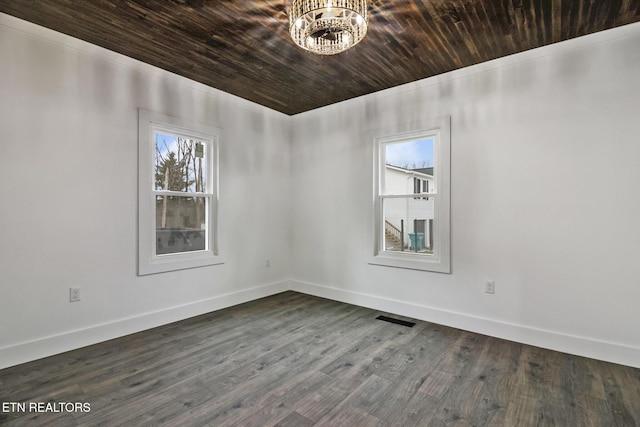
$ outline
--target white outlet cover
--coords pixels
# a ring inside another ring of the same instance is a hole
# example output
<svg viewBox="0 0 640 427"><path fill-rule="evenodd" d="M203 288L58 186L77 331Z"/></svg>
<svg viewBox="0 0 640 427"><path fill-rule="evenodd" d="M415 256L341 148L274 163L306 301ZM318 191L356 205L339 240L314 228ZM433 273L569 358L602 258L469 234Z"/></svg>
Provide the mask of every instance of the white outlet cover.
<svg viewBox="0 0 640 427"><path fill-rule="evenodd" d="M487 280L489 281L485 281L485 293L494 294L495 292L495 281Z"/></svg>
<svg viewBox="0 0 640 427"><path fill-rule="evenodd" d="M80 301L81 299L81 289L79 288L69 288L69 301L72 302Z"/></svg>

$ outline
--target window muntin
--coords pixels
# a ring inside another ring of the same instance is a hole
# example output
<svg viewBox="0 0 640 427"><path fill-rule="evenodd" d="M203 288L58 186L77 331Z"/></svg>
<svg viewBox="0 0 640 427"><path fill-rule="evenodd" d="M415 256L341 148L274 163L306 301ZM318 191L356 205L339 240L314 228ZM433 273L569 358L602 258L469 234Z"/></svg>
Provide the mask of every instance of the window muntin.
<svg viewBox="0 0 640 427"><path fill-rule="evenodd" d="M450 272L449 213L450 163L449 140L449 118L442 118L435 126L419 131L411 131L375 138L376 168L374 254L371 263L375 264L442 272Z"/></svg>
<svg viewBox="0 0 640 427"><path fill-rule="evenodd" d="M140 109L139 127L139 271L141 275L221 263L217 248L217 140L220 129Z"/></svg>

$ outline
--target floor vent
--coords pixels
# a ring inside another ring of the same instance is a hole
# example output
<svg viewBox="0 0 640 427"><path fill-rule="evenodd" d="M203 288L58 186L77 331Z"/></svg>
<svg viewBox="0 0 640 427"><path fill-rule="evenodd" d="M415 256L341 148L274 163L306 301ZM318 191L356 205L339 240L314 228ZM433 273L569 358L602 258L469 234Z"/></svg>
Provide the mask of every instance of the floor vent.
<svg viewBox="0 0 640 427"><path fill-rule="evenodd" d="M416 323L393 318L381 315L376 318L376 319L381 320L392 323L402 325L407 327L411 327L415 326Z"/></svg>

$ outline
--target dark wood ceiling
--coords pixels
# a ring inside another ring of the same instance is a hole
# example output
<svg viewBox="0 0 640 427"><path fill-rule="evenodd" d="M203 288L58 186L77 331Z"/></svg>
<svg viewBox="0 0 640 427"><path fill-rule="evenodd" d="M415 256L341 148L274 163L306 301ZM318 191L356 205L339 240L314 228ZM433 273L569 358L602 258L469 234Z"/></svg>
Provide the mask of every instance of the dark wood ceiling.
<svg viewBox="0 0 640 427"><path fill-rule="evenodd" d="M352 49L334 56L318 56L303 50L293 44L288 34L288 0L0 0L0 11L109 49L290 115L518 52L634 22L640 21L640 0L371 0L368 5L369 29L365 39Z"/></svg>

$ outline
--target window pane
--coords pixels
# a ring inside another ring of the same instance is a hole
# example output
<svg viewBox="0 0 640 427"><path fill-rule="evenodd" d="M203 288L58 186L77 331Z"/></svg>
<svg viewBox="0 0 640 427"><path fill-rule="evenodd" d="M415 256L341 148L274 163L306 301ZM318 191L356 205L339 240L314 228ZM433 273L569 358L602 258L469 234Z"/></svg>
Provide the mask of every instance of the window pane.
<svg viewBox="0 0 640 427"><path fill-rule="evenodd" d="M207 197L200 197L156 196L156 255L203 250L207 249L206 240L206 213Z"/></svg>
<svg viewBox="0 0 640 427"><path fill-rule="evenodd" d="M433 245L434 209L435 198L418 198L409 197L405 198L392 198L383 199L384 227L384 251L403 251L414 252L427 255L433 254L434 249Z"/></svg>
<svg viewBox="0 0 640 427"><path fill-rule="evenodd" d="M207 145L201 141L158 132L155 136L155 190L162 190L188 192L204 192L206 188L206 153Z"/></svg>
<svg viewBox="0 0 640 427"><path fill-rule="evenodd" d="M423 138L418 140L387 143L383 145L385 164L385 169L382 178L382 189L381 194L407 194L424 192L428 188L434 191L434 138Z"/></svg>

